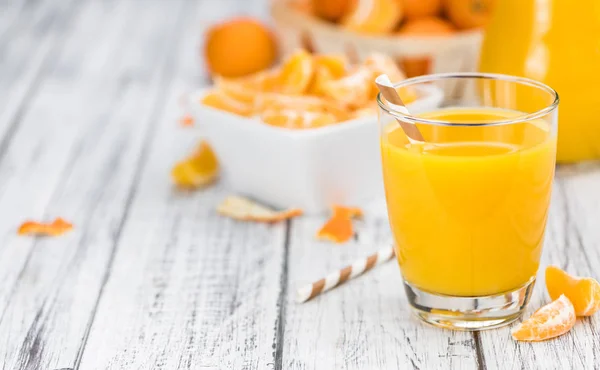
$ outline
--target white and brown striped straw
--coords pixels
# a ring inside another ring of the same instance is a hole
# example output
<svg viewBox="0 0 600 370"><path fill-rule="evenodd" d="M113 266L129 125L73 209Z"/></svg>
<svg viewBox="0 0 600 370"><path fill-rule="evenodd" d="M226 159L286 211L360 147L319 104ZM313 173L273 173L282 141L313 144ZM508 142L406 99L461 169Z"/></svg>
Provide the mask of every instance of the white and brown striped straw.
<svg viewBox="0 0 600 370"><path fill-rule="evenodd" d="M405 105L389 78L385 73L376 78L376 85L387 102L388 106L405 114L409 113ZM411 143L423 143L425 140L416 125L405 122L396 118L396 120L399 124Z"/></svg>
<svg viewBox="0 0 600 370"><path fill-rule="evenodd" d="M331 273L325 277L312 283L304 286L297 290L297 302L302 303L307 301L322 293L332 289L361 274L393 258L394 256L394 247L389 247L378 251L378 252L367 257L356 261L352 264L345 267L340 270Z"/></svg>

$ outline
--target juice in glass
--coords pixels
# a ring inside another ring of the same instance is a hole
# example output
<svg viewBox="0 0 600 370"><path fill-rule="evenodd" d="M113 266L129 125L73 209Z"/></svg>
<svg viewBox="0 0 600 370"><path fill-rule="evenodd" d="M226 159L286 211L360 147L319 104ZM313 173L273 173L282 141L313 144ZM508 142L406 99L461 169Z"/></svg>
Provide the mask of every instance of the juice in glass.
<svg viewBox="0 0 600 370"><path fill-rule="evenodd" d="M425 321L460 329L477 329L504 324L516 318L525 306L538 269L551 194L556 152L555 113L523 112L503 106L479 106L476 93L471 98L434 111L416 114L410 118L423 135L425 142L411 142L395 119L403 118L387 111L381 112L381 152L389 220L396 247L396 254L410 302ZM512 93L524 89L511 87ZM502 309L513 305L513 310Z"/></svg>

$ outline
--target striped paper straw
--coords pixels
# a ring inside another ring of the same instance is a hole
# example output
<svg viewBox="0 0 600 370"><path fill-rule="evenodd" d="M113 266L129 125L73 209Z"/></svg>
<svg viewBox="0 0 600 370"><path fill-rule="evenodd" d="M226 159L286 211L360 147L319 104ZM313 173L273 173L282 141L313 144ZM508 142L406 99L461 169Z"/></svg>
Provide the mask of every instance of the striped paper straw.
<svg viewBox="0 0 600 370"><path fill-rule="evenodd" d="M304 286L297 290L297 302L302 303L307 301L322 293L332 289L342 284L351 279L360 275L376 266L385 262L393 258L395 253L393 247L390 247L380 250L376 253L365 258L356 261L352 264L345 267L340 270L331 273L324 278Z"/></svg>

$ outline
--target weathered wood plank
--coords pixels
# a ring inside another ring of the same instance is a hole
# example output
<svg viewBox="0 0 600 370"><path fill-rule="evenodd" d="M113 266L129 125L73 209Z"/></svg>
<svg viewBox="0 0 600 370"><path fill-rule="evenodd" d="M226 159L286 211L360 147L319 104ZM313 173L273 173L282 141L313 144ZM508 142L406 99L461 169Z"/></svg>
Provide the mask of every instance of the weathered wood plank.
<svg viewBox="0 0 600 370"><path fill-rule="evenodd" d="M72 30L72 37L40 86L0 165L0 174L8 183L0 198L0 223L5 242L0 260L0 269L8 278L1 282L0 360L4 368L28 369L74 367L113 254L116 238L126 214L136 178L136 171L145 148L147 135L156 121L155 112L161 106L165 83L172 72L172 47L177 34L183 1L167 2L152 0L140 7L137 1L87 3ZM26 217L49 218L59 215L71 220L77 225L75 231L63 237L54 239L35 239L16 237L14 227ZM95 44L89 44L90 36L95 34Z"/></svg>
<svg viewBox="0 0 600 370"><path fill-rule="evenodd" d="M555 264L575 274L600 278L600 227L598 227L598 210L600 206L600 167L595 165L559 167L554 188L551 209L542 260L533 297L525 316L528 317L533 311L549 301L544 282L544 270L547 265ZM510 335L510 327L481 333L482 348L488 369L532 369L536 368L553 369L585 369L600 368L600 318L596 315L590 318L579 319L574 328L564 336L550 341L538 343L520 343L513 341Z"/></svg>
<svg viewBox="0 0 600 370"><path fill-rule="evenodd" d="M22 116L13 118L19 120L20 124L17 128L12 139L5 142L0 163L0 233L5 243L0 244L0 317L1 317L15 282L34 245L34 240L19 238L15 235L15 226L26 218L41 218L56 187L68 164L77 139L82 136L85 128L89 128L95 122L85 119L88 115L101 114L109 109L110 103L109 96L99 94L95 97L94 87L84 85L69 85L73 80L61 83L61 79L52 74L44 83L39 85L32 95L28 109ZM72 31L81 32L89 28L99 30L101 26L102 14L96 13L97 17L82 17L83 22L73 25ZM66 41L65 50L73 49L84 50L87 44L84 40L70 39ZM97 41L100 45L107 40L99 36ZM61 65L58 59L52 62ZM85 107L88 109L74 109L78 107Z"/></svg>
<svg viewBox="0 0 600 370"><path fill-rule="evenodd" d="M277 330L279 293L281 289L280 277L284 260L285 224L267 225L238 222L216 216L214 208L228 192L220 187L189 193L178 193L171 184L168 174L174 162L187 153L198 140L201 127L189 131L176 126L182 110L178 103L181 94L201 79L197 45L202 29L227 12L215 10L217 3L202 2L197 9L189 11L188 27L178 53L175 80L167 92L169 100L166 110L160 116L160 126L151 148L151 154L143 169L141 180L119 243L109 278L104 289L81 361L81 369L121 369L125 368L162 369L196 369L206 367L226 369L268 369L273 367Z"/></svg>
<svg viewBox="0 0 600 370"><path fill-rule="evenodd" d="M290 285L286 308L282 369L446 369L451 368L472 369L477 368L477 356L473 336L469 333L448 331L430 327L420 322L411 314L406 300L398 265L392 261L345 285L303 304L297 304L294 300L296 288L303 282L311 282L334 270L392 243L387 219L379 206L372 212L367 212L365 221L357 223L358 239L340 246L315 241L314 235L325 220L325 216L294 220L291 229L289 267L289 281Z"/></svg>
<svg viewBox="0 0 600 370"><path fill-rule="evenodd" d="M25 1L12 2L7 12L0 11L0 44L0 139L0 151L4 150L5 145L11 138L44 72L44 68L50 64L58 53L67 37L66 31L77 13L81 2L65 1L42 1L30 3Z"/></svg>

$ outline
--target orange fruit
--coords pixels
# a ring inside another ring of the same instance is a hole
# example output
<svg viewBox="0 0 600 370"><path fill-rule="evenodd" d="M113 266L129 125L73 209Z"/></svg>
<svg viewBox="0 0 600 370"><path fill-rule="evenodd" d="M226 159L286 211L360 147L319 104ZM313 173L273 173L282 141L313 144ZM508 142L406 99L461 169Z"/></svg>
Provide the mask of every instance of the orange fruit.
<svg viewBox="0 0 600 370"><path fill-rule="evenodd" d="M252 114L252 106L240 100L238 100L224 92L220 90L211 90L201 99L201 103L207 106L224 111L235 114L243 116L248 116Z"/></svg>
<svg viewBox="0 0 600 370"><path fill-rule="evenodd" d="M349 7L351 4L350 0L312 0L312 8L317 16L326 20L334 22L338 20L347 12Z"/></svg>
<svg viewBox="0 0 600 370"><path fill-rule="evenodd" d="M455 27L447 21L441 18L432 16L416 19L407 21L398 31L398 35L407 36L446 36L455 32Z"/></svg>
<svg viewBox="0 0 600 370"><path fill-rule="evenodd" d="M294 0L289 3L290 7L302 13L303 13L310 15L316 14L312 3L312 0Z"/></svg>
<svg viewBox="0 0 600 370"><path fill-rule="evenodd" d="M403 2L404 14L405 19L413 19L425 17L430 16L434 16L440 14L442 9L442 0L399 0Z"/></svg>
<svg viewBox="0 0 600 370"><path fill-rule="evenodd" d="M592 278L583 278L570 275L566 272L556 266L548 266L545 273L547 291L551 298L555 299L563 294L572 302L577 316L591 316L600 309L600 283L596 280Z"/></svg>
<svg viewBox="0 0 600 370"><path fill-rule="evenodd" d="M480 27L484 26L489 18L493 3L494 0L444 0L444 6L446 15L455 26L461 29L466 29Z"/></svg>
<svg viewBox="0 0 600 370"><path fill-rule="evenodd" d="M308 89L313 77L315 67L312 55L303 50L299 50L290 56L280 69L278 91L289 94L303 94Z"/></svg>
<svg viewBox="0 0 600 370"><path fill-rule="evenodd" d="M372 92L373 74L372 70L364 66L360 66L347 75L339 79L325 82L323 86L323 95L331 99L341 105L353 108L364 106L372 97Z"/></svg>
<svg viewBox="0 0 600 370"><path fill-rule="evenodd" d="M402 3L397 0L353 0L349 10L340 21L343 26L350 30L361 33L372 34L384 34L393 30L403 17Z"/></svg>
<svg viewBox="0 0 600 370"><path fill-rule="evenodd" d="M219 168L218 161L210 145L205 141L201 141L197 149L192 155L176 164L172 170L172 176L176 185L183 188L195 188L208 185L216 180Z"/></svg>
<svg viewBox="0 0 600 370"><path fill-rule="evenodd" d="M326 69L335 79L342 77L346 72L348 62L347 61L345 56L341 55L327 55L318 55L314 56L315 67L320 67Z"/></svg>
<svg viewBox="0 0 600 370"><path fill-rule="evenodd" d="M365 60L364 65L372 71L373 75L371 83L371 91L370 95L373 100L375 98L379 91L375 83L375 79L382 74L386 74L393 83L399 82L407 78L405 75L392 58L383 54L375 53L372 54Z"/></svg>
<svg viewBox="0 0 600 370"><path fill-rule="evenodd" d="M331 217L321 228L316 235L317 239L328 240L337 243L343 243L351 239L354 234L352 222L352 218L362 217L363 213L361 209L358 208L333 205L333 213Z"/></svg>
<svg viewBox="0 0 600 370"><path fill-rule="evenodd" d="M364 62L364 65L372 70L375 78L382 74L387 74L390 79L393 83L399 82L407 78L405 75L392 58L384 54L374 53L367 57Z"/></svg>
<svg viewBox="0 0 600 370"><path fill-rule="evenodd" d="M257 73L256 73L249 76L233 79L216 76L214 80L216 89L221 91L231 97L244 103L253 104L254 101L259 93L274 91L278 83L278 76L276 72L269 70Z"/></svg>
<svg viewBox="0 0 600 370"><path fill-rule="evenodd" d="M280 110L303 111L322 113L330 113L336 116L340 120L346 116L344 107L332 102L316 96L304 95L288 95L272 93L261 95L256 101L254 107L255 112L263 112L266 110Z"/></svg>
<svg viewBox="0 0 600 370"><path fill-rule="evenodd" d="M576 319L575 311L572 303L566 296L562 295L559 298L537 310L531 317L524 321L512 330L511 334L514 339L522 341L541 341L556 337L566 333L574 326Z"/></svg>
<svg viewBox="0 0 600 370"><path fill-rule="evenodd" d="M319 95L323 95L323 86L328 82L342 77L345 75L347 62L345 57L334 55L318 55L314 57L315 66L314 77L308 89L308 94Z"/></svg>
<svg viewBox="0 0 600 370"><path fill-rule="evenodd" d="M401 62L402 68L405 72L408 77L413 77L427 74L431 71L432 58L428 56L422 57L404 58Z"/></svg>
<svg viewBox="0 0 600 370"><path fill-rule="evenodd" d="M237 77L260 71L272 65L277 56L277 47L273 35L267 27L257 20L246 18L237 18L214 26L209 29L206 36L205 51L206 64L211 73L228 77Z"/></svg>
<svg viewBox="0 0 600 370"><path fill-rule="evenodd" d="M270 125L280 127L294 129L303 129L321 127L339 122L336 116L327 112L314 112L303 110L281 109L268 109L262 113L261 118L264 122Z"/></svg>

